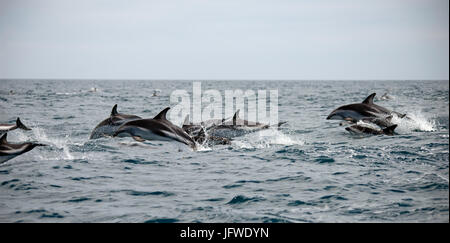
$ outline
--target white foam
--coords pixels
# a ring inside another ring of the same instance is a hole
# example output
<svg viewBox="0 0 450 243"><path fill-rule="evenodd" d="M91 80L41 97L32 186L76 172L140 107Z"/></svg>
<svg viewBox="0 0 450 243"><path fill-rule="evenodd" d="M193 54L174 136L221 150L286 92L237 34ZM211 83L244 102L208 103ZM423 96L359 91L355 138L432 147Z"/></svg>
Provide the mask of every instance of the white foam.
<svg viewBox="0 0 450 243"><path fill-rule="evenodd" d="M418 111L413 111L415 112L408 112L405 118L399 118L398 116L394 115L392 119L392 123L397 124L398 126L395 131L398 133L409 133L415 131L421 131L425 132L436 131L436 124L435 120L425 117L422 113Z"/></svg>
<svg viewBox="0 0 450 243"><path fill-rule="evenodd" d="M232 140L232 144L240 148L267 148L273 145L287 145L285 146L294 145L304 145L304 141L299 139L293 138L292 136L285 134L281 131L274 128L270 128L272 129L262 130L255 134L250 134L244 137L240 140Z"/></svg>
<svg viewBox="0 0 450 243"><path fill-rule="evenodd" d="M199 144L197 142L197 145L196 150L200 152L205 151L210 151L213 149L209 147L208 147L205 142L205 145Z"/></svg>
<svg viewBox="0 0 450 243"><path fill-rule="evenodd" d="M71 143L67 134L65 138L50 138L44 130L44 129L37 127L33 127L32 129L34 140L47 145L56 147L57 148L62 151L62 156L59 156L55 158L50 158L47 156L41 156L41 159L57 159L72 160L76 158L71 154L68 145ZM29 136L27 134L21 133L20 132L20 137L19 139L23 141L29 140Z"/></svg>

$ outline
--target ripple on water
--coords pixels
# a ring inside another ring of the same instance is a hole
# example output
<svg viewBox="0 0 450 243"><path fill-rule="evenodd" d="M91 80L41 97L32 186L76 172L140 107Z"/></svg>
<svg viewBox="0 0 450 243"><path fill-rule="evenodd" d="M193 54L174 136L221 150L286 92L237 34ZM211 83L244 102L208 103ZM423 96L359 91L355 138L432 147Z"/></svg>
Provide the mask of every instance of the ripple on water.
<svg viewBox="0 0 450 243"><path fill-rule="evenodd" d="M306 205L313 205L313 203L307 202L300 200L293 200L295 201L291 201L286 205L289 206L293 206L291 207Z"/></svg>
<svg viewBox="0 0 450 243"><path fill-rule="evenodd" d="M178 219L172 218L154 218L156 219L151 219L144 222L145 223L175 223L179 221Z"/></svg>
<svg viewBox="0 0 450 243"><path fill-rule="evenodd" d="M7 187L15 190L16 191L26 191L38 189L40 189L34 186L33 187L31 183L20 183L22 182L18 179L10 179L12 180L3 181L0 185L1 186Z"/></svg>
<svg viewBox="0 0 450 243"><path fill-rule="evenodd" d="M45 213L41 215L40 218L63 218L65 217L57 213Z"/></svg>
<svg viewBox="0 0 450 243"><path fill-rule="evenodd" d="M148 161L144 159L124 159L126 160L122 160L121 162L126 163L142 165L153 164L158 164L158 161L154 160L155 161Z"/></svg>
<svg viewBox="0 0 450 243"><path fill-rule="evenodd" d="M324 163L332 163L336 161L332 158L327 156L319 156L319 157L315 159L315 161L321 163L321 164Z"/></svg>
<svg viewBox="0 0 450 243"><path fill-rule="evenodd" d="M316 203L328 203L336 201L347 201L348 199L344 197L337 195L327 195L320 197L320 199L316 201L318 202Z"/></svg>
<svg viewBox="0 0 450 243"><path fill-rule="evenodd" d="M73 203L77 203L85 201L88 201L92 199L88 197L79 197L81 198L76 198L68 200L67 202Z"/></svg>
<svg viewBox="0 0 450 243"><path fill-rule="evenodd" d="M242 185L250 183L254 183L256 184L261 183L261 181L255 180L239 180L241 181L237 181L233 184L223 186L223 188L228 189L238 187L244 186Z"/></svg>
<svg viewBox="0 0 450 243"><path fill-rule="evenodd" d="M164 191L157 191L151 192L141 191L129 190L125 190L125 191L128 195L135 196L161 196L165 197L174 196L175 194L175 193Z"/></svg>
<svg viewBox="0 0 450 243"><path fill-rule="evenodd" d="M247 202L255 202L264 201L266 200L262 197L248 197L241 195L237 195L239 196L232 197L234 198L227 203L228 204L241 204Z"/></svg>

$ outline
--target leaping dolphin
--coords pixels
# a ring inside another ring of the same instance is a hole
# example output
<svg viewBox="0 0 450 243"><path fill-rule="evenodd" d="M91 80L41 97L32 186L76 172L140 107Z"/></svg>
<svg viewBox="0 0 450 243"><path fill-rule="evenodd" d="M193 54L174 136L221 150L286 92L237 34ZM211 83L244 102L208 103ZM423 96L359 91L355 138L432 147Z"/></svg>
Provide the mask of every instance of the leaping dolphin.
<svg viewBox="0 0 450 243"><path fill-rule="evenodd" d="M212 119L198 123L191 123L189 120L189 115L187 115L183 123L182 128L185 132L192 136L195 136L205 129L208 129L213 126L218 125L222 123L228 119Z"/></svg>
<svg viewBox="0 0 450 243"><path fill-rule="evenodd" d="M140 117L135 115L131 115L123 114L117 112L117 103L113 108L111 112L110 117L104 120L95 127L90 136L90 139L96 139L102 137L112 136L119 127L120 126L124 123L128 121L140 119L143 119Z"/></svg>
<svg viewBox="0 0 450 243"><path fill-rule="evenodd" d="M18 117L15 124L0 124L0 135L9 131L14 130L18 128L25 130L31 130L31 129L25 126L20 120Z"/></svg>
<svg viewBox="0 0 450 243"><path fill-rule="evenodd" d="M201 123L191 123L189 120L189 115L187 115L183 124L182 129L189 135L199 144L216 145L227 145L231 144L231 140L227 138L221 137L212 136L206 133L206 130L209 130L211 127L219 125L225 121L232 118L224 119L212 119L200 122Z"/></svg>
<svg viewBox="0 0 450 243"><path fill-rule="evenodd" d="M26 143L14 144L8 142L7 139L7 133L5 133L0 139L0 163L2 163L7 161L17 156L27 152L33 149L34 147L39 146L48 146L44 144L43 144L27 142Z"/></svg>
<svg viewBox="0 0 450 243"><path fill-rule="evenodd" d="M234 115L232 119L222 122L221 124L212 126L207 129L206 130L209 135L215 137L220 137L230 139L234 137L242 136L246 134L270 128L272 125L255 122L249 122L251 121L240 119L239 114L240 110L238 109ZM287 122L281 122L276 125L278 127Z"/></svg>
<svg viewBox="0 0 450 243"><path fill-rule="evenodd" d="M130 136L137 141L141 142L146 140L169 141L176 141L187 145L196 150L196 144L194 140L181 128L177 126L172 123L166 118L166 114L170 107L167 107L156 116L152 119L140 119L136 120L128 121L121 125L113 135L113 138L117 136L122 137Z"/></svg>
<svg viewBox="0 0 450 243"><path fill-rule="evenodd" d="M330 113L326 119L345 120L354 123L361 120L367 119L380 118L384 118L388 117L393 114L395 114L401 118L405 117L407 114L402 114L374 104L373 100L376 94L377 93L373 93L366 98L362 103L351 104L342 106L336 109Z"/></svg>
<svg viewBox="0 0 450 243"><path fill-rule="evenodd" d="M375 129L367 126L359 125L354 125L344 128L348 131L352 133L363 133L375 135L381 135L383 134L392 136L393 134L394 136L394 129L398 126L395 124L393 125L388 127L380 130L379 129Z"/></svg>

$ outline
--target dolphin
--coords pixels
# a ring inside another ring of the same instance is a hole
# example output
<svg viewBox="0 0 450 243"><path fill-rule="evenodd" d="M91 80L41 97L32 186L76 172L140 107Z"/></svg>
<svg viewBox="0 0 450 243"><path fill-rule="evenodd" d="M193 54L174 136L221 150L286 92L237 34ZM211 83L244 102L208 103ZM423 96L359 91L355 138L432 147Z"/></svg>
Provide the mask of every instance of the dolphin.
<svg viewBox="0 0 450 243"><path fill-rule="evenodd" d="M204 122L196 123L191 123L189 120L189 115L186 116L181 128L187 133L192 136L196 136L197 135L205 129L209 128L210 126L217 125L223 122L226 119L214 119L208 120Z"/></svg>
<svg viewBox="0 0 450 243"><path fill-rule="evenodd" d="M382 128L386 128L391 126L395 124L392 123L392 120L393 116L391 115L384 117L376 117L364 118L361 120L368 123L372 123L377 125Z"/></svg>
<svg viewBox="0 0 450 243"><path fill-rule="evenodd" d="M183 130L188 131L194 131L199 129L200 128L209 129L207 128L221 124L226 121L232 118L233 117L231 117L224 119L211 119L197 123L191 123L189 120L189 116L188 114L185 118L185 119L182 126Z"/></svg>
<svg viewBox="0 0 450 243"><path fill-rule="evenodd" d="M206 129L207 132L210 136L219 137L230 139L234 137L238 137L250 133L270 128L272 125L255 122L249 122L251 121L240 119L239 114L240 110L238 109L234 115L233 118L227 121L224 121L218 125L214 125ZM276 125L278 127L287 122L281 122Z"/></svg>
<svg viewBox="0 0 450 243"><path fill-rule="evenodd" d="M393 99L392 95L391 97L386 91L380 98L380 100L389 100Z"/></svg>
<svg viewBox="0 0 450 243"><path fill-rule="evenodd" d="M214 126L219 125L228 119L212 119L200 122L201 123L191 123L189 120L189 115L187 115L182 126L182 129L194 139L197 143L201 144L205 143L209 145L227 145L231 144L231 140L226 138L220 137L212 136L206 133L206 130Z"/></svg>
<svg viewBox="0 0 450 243"><path fill-rule="evenodd" d="M122 137L130 136L137 141L142 142L146 140L169 141L176 141L187 145L196 150L196 144L192 137L187 134L183 129L177 126L172 123L166 118L166 114L170 107L167 107L152 119L140 119L136 120L128 121L124 123L117 129L113 135L113 138L117 136Z"/></svg>
<svg viewBox="0 0 450 243"><path fill-rule="evenodd" d="M379 129L375 129L367 126L359 125L354 125L344 128L348 131L352 133L359 133L359 134L363 133L377 135L382 135L382 134L386 135L390 135L390 136L394 135L394 129L398 126L395 124L393 125L388 127L380 130Z"/></svg>
<svg viewBox="0 0 450 243"><path fill-rule="evenodd" d="M48 146L44 144L43 144L27 142L26 143L14 144L8 142L7 139L7 133L5 133L0 139L0 163L2 163L7 161L17 156L27 152L33 149L34 147L39 146Z"/></svg>
<svg viewBox="0 0 450 243"><path fill-rule="evenodd" d="M362 103L351 104L342 106L336 109L330 113L326 119L345 120L354 123L361 120L365 119L380 118L385 118L393 114L395 114L401 118L405 117L407 114L402 114L374 104L373 100L376 94L377 93L373 93L367 97Z"/></svg>
<svg viewBox="0 0 450 243"><path fill-rule="evenodd" d="M14 130L18 128L25 130L31 130L31 129L25 126L20 120L18 117L15 124L0 124L0 135L9 131Z"/></svg>
<svg viewBox="0 0 450 243"><path fill-rule="evenodd" d="M140 117L135 115L131 115L123 114L117 112L117 104L115 104L111 112L110 117L104 120L97 125L92 132L90 136L90 139L96 139L102 137L112 136L117 129L124 123L128 121L140 119L143 119Z"/></svg>
<svg viewBox="0 0 450 243"><path fill-rule="evenodd" d="M199 131L194 135L188 133L194 140L197 144L205 145L205 144L209 146L218 145L230 145L232 140L224 137L219 137L210 135L206 133L204 128L202 126Z"/></svg>

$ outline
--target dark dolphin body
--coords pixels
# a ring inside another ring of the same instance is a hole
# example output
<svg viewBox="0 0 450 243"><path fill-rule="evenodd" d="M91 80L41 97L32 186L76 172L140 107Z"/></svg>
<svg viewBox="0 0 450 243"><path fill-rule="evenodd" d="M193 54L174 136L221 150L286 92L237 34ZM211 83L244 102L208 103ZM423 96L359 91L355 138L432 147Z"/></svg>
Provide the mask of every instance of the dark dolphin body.
<svg viewBox="0 0 450 243"><path fill-rule="evenodd" d="M333 111L328 115L327 120L330 119L344 120L355 123L360 120L377 118L380 119L388 117L395 114L401 118L405 117L405 114L402 114L377 105L373 103L373 100L376 94L377 93L373 93L366 98L362 103L351 104L342 106L338 108Z"/></svg>
<svg viewBox="0 0 450 243"><path fill-rule="evenodd" d="M98 138L112 136L119 127L124 123L128 121L140 119L143 119L140 117L135 115L131 115L123 114L117 112L117 103L113 108L111 112L110 117L104 120L95 127L90 136L90 139L96 139Z"/></svg>
<svg viewBox="0 0 450 243"><path fill-rule="evenodd" d="M344 128L348 131L352 133L360 134L365 133L365 134L380 135L384 134L385 135L390 135L390 136L394 135L394 131L397 126L398 125L393 125L386 128L382 129L381 130L372 128L367 126L359 125L353 125L349 127Z"/></svg>
<svg viewBox="0 0 450 243"><path fill-rule="evenodd" d="M231 139L231 138L245 135L249 133L256 132L262 130L267 129L271 127L270 125L257 122L251 122L247 120L244 120L239 117L239 110L237 110L233 117L233 118L216 125L209 127L206 131L208 135L215 137ZM287 122L281 122L276 126L278 127Z"/></svg>
<svg viewBox="0 0 450 243"><path fill-rule="evenodd" d="M392 115L385 117L365 118L361 120L368 123L372 123L377 125L382 128L386 128L391 126L395 124L392 123L392 120L393 116Z"/></svg>
<svg viewBox="0 0 450 243"><path fill-rule="evenodd" d="M202 127L197 131L193 132L188 130L189 131L187 131L183 129L185 131L193 138L195 142L201 145L206 145L210 146L217 145L230 145L232 140L224 137L211 136L211 135L206 134L206 130Z"/></svg>
<svg viewBox="0 0 450 243"><path fill-rule="evenodd" d="M167 111L171 108L167 107L156 116L152 119L142 119L130 121L126 122L119 127L113 136L118 136L123 137L130 136L137 141L153 140L162 141L176 141L190 146L191 148L196 149L196 144L194 140L181 128L175 125L168 120L167 121L166 115Z"/></svg>
<svg viewBox="0 0 450 243"><path fill-rule="evenodd" d="M15 124L0 124L0 135L9 131L14 130L18 128L25 130L31 130L31 129L25 126L20 120L18 117Z"/></svg>
<svg viewBox="0 0 450 243"><path fill-rule="evenodd" d="M0 163L2 163L15 157L31 150L35 147L38 146L47 146L43 144L42 144L26 142L27 143L13 144L8 142L7 139L7 133L5 133L0 139Z"/></svg>
<svg viewBox="0 0 450 243"><path fill-rule="evenodd" d="M189 115L187 115L183 124L182 129L188 134L199 144L206 144L210 146L213 145L227 145L231 144L231 140L227 138L208 135L205 131L209 129L214 126L219 125L228 119L212 119L199 123L191 123L189 120Z"/></svg>

